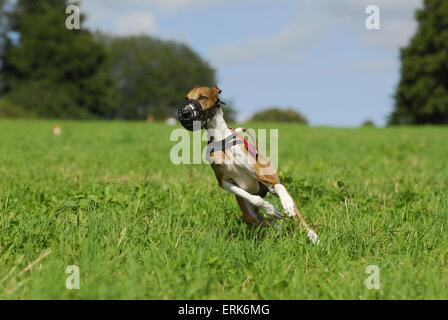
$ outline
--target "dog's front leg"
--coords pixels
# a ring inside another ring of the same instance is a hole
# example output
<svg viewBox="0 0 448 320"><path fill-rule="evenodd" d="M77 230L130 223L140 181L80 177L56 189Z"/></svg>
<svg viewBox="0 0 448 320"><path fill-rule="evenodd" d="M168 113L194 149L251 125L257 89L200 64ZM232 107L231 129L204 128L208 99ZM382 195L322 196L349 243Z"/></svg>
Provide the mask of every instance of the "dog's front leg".
<svg viewBox="0 0 448 320"><path fill-rule="evenodd" d="M253 195L249 193L243 189L226 180L221 183L222 188L229 192L230 192L246 200L250 203L256 207L261 208L268 214L273 216L281 220L282 216L281 212L270 203L259 196Z"/></svg>
<svg viewBox="0 0 448 320"><path fill-rule="evenodd" d="M275 184L274 187L275 194L280 198L280 201L286 213L289 217L293 217L296 216L295 204L294 201L286 189L282 184Z"/></svg>
<svg viewBox="0 0 448 320"><path fill-rule="evenodd" d="M274 191L279 197L283 207L289 217L296 217L299 222L305 229L308 236L314 245L319 243L318 236L315 231L308 226L300 211L296 205L294 201L286 189L282 184L274 184Z"/></svg>

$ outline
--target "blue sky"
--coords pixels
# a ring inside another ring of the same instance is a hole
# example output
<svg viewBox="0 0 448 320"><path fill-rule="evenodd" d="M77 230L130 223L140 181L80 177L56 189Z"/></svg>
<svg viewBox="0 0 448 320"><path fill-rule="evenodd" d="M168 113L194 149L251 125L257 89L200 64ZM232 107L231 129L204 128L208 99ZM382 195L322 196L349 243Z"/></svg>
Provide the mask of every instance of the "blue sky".
<svg viewBox="0 0 448 320"><path fill-rule="evenodd" d="M421 6L422 0L126 0L83 0L80 10L87 15L86 25L91 28L119 35L146 34L187 43L217 69L218 81L224 99L231 100L238 111L240 119L244 120L256 111L272 105L295 108L304 114L313 125L346 126L357 126L365 120L369 119L382 126L393 106L392 96L399 77L399 48L407 43L415 30L414 11ZM380 8L380 30L369 30L365 27L366 7L373 4Z"/></svg>

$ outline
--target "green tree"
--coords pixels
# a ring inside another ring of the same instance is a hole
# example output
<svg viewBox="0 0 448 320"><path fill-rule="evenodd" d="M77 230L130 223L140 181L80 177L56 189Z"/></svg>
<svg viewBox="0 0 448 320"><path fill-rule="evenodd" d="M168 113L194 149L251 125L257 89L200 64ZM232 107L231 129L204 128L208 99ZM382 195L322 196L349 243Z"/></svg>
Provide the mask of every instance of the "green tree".
<svg viewBox="0 0 448 320"><path fill-rule="evenodd" d="M0 93L2 90L3 85L2 78L2 62L4 58L4 54L7 44L8 22L7 15L6 0L0 0Z"/></svg>
<svg viewBox="0 0 448 320"><path fill-rule="evenodd" d="M10 28L14 35L13 39L8 39L2 62L3 93L7 99L39 116L48 117L84 118L95 117L109 117L113 114L116 103L113 88L113 84L107 73L107 53L103 47L97 43L90 32L82 28L83 17L81 15L81 30L68 30L65 25L65 21L68 16L65 11L69 2L65 0L18 0L9 16Z"/></svg>
<svg viewBox="0 0 448 320"><path fill-rule="evenodd" d="M5 0L0 0L0 54L2 54L4 46L5 46L6 42L6 37L8 29L7 8L7 1Z"/></svg>
<svg viewBox="0 0 448 320"><path fill-rule="evenodd" d="M214 69L190 48L186 45L171 41L164 41L147 36L120 37L116 38L105 35L98 35L98 39L107 47L111 57L110 76L116 80L116 88L119 95L119 106L115 117L127 119L143 119L150 115L160 119L174 114L180 102L184 100L187 92L195 85L212 85L216 83Z"/></svg>
<svg viewBox="0 0 448 320"><path fill-rule="evenodd" d="M423 8L417 11L416 16L418 23L418 30L411 40L409 45L401 50L401 79L395 94L395 108L389 118L389 124L448 124L448 0L425 0Z"/></svg>
<svg viewBox="0 0 448 320"><path fill-rule="evenodd" d="M251 121L274 122L290 122L304 124L308 123L307 119L301 114L297 111L293 109L284 109L278 108L272 107L274 108L269 108L258 112L254 114L250 120Z"/></svg>

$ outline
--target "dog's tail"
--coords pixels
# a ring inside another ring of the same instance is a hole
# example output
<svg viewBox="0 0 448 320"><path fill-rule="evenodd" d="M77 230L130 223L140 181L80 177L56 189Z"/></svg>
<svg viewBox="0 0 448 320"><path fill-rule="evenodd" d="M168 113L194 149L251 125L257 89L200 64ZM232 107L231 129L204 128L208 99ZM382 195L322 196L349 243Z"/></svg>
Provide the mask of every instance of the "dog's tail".
<svg viewBox="0 0 448 320"><path fill-rule="evenodd" d="M317 234L314 230L309 227L299 209L297 205L295 205L295 211L296 215L295 216L299 224L302 225L307 233L308 238L310 239L313 244L318 245L319 243L318 235Z"/></svg>

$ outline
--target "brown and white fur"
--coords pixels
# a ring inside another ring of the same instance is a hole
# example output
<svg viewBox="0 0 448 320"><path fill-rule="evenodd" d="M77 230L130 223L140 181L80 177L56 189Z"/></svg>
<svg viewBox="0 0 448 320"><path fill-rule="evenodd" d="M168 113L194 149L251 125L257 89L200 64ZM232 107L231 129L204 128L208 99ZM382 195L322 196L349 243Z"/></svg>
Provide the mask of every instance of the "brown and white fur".
<svg viewBox="0 0 448 320"><path fill-rule="evenodd" d="M272 225L272 219L263 218L259 213L259 208L274 218L282 218L282 213L272 204L264 199L268 191L279 197L284 210L288 217L295 217L305 229L307 235L314 244L318 244L318 236L307 224L294 201L280 180L275 170L271 168L270 163L260 156L248 165L247 160L250 156L243 144L237 144L226 150L220 150L210 154L211 165L220 186L227 191L234 194L243 214L244 221L249 224L261 226ZM202 109L217 108L216 113L206 126L209 141L219 141L225 139L233 134L225 122L221 108L217 107L221 90L216 86L211 87L195 87L188 92L186 98L198 101L201 105ZM241 127L235 132L242 132Z"/></svg>

